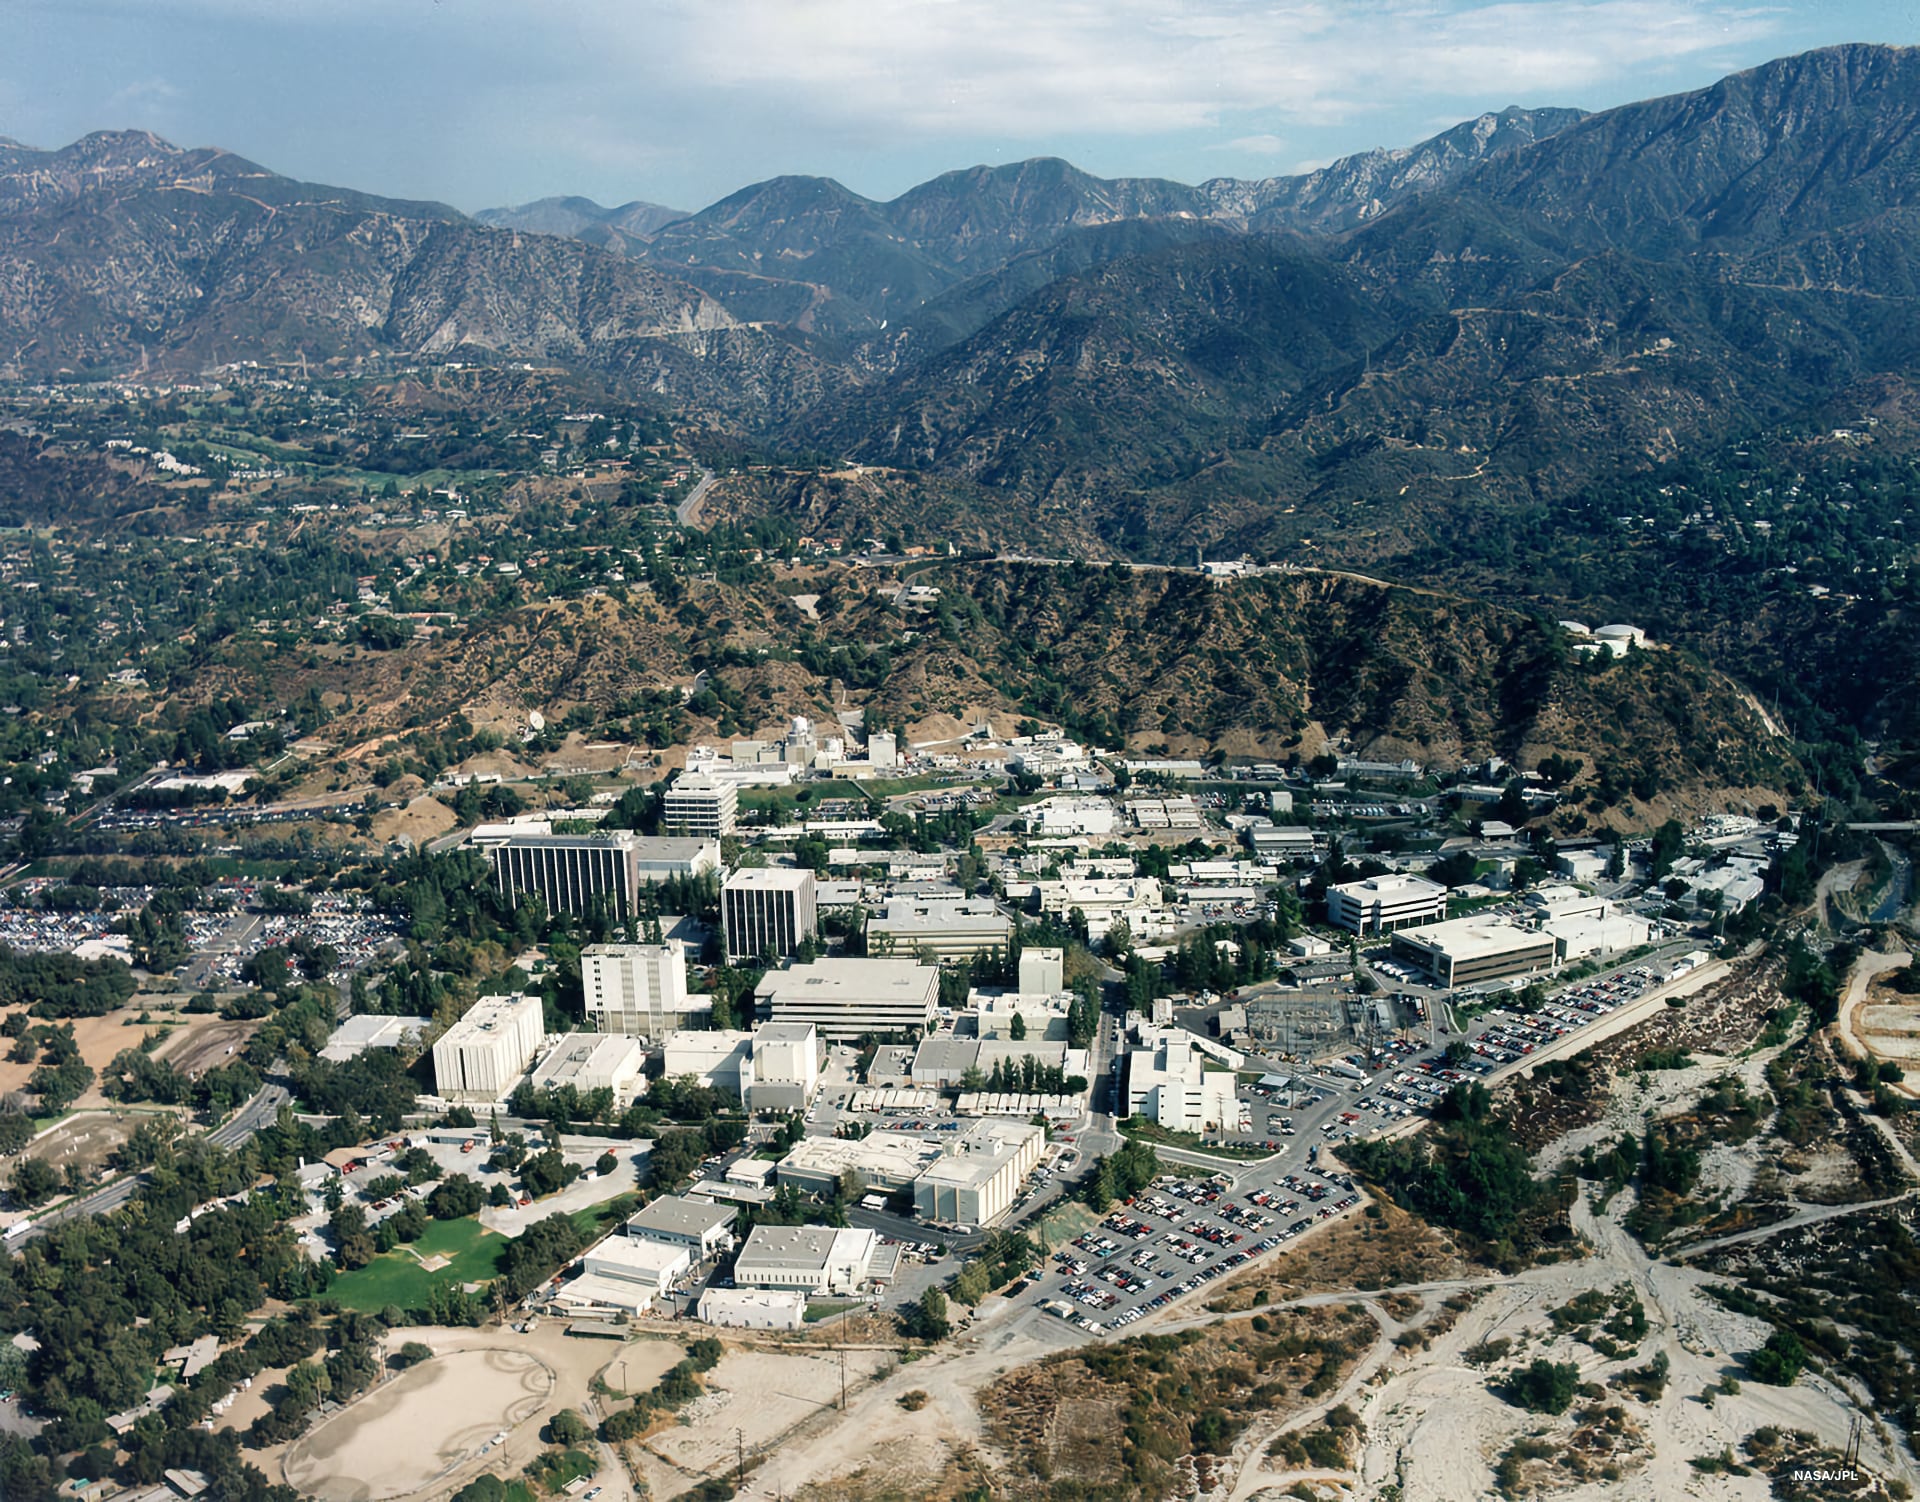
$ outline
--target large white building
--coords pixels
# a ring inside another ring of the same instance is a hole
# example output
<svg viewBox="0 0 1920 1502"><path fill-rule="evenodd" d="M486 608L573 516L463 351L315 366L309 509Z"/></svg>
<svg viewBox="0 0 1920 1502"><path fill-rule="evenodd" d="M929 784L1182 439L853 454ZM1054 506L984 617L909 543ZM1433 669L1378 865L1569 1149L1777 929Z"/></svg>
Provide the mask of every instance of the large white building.
<svg viewBox="0 0 1920 1502"><path fill-rule="evenodd" d="M1022 949L1018 962L1018 991L1021 996L1054 996L1064 991L1064 951L1058 947L1030 946Z"/></svg>
<svg viewBox="0 0 1920 1502"><path fill-rule="evenodd" d="M617 1106L622 1110L646 1089L645 1069L646 1051L639 1039L628 1035L575 1032L563 1035L534 1069L531 1082L537 1090L556 1089L570 1085L582 1095L601 1089L611 1091Z"/></svg>
<svg viewBox="0 0 1920 1502"><path fill-rule="evenodd" d="M812 1023L828 1041L852 1041L868 1034L886 1036L925 1031L932 1021L938 994L939 967L905 959L829 958L765 973L755 993L763 1014L775 1022Z"/></svg>
<svg viewBox="0 0 1920 1502"><path fill-rule="evenodd" d="M501 1100L515 1088L539 1046L544 1032L542 1000L536 995L483 997L433 1044L436 1092L448 1101L474 1103Z"/></svg>
<svg viewBox="0 0 1920 1502"><path fill-rule="evenodd" d="M883 912L868 919L865 931L869 955L899 954L944 961L1006 950L1011 940L1012 922L990 899L896 897L888 901Z"/></svg>
<svg viewBox="0 0 1920 1502"><path fill-rule="evenodd" d="M1126 1053L1126 1115L1142 1115L1171 1130L1201 1132L1230 1126L1238 1121L1237 1073L1243 1057L1179 1028L1141 1027L1139 1043Z"/></svg>
<svg viewBox="0 0 1920 1502"><path fill-rule="evenodd" d="M737 823L738 789L736 784L699 776L683 775L665 791L662 801L662 829L665 834L716 841L733 833Z"/></svg>
<svg viewBox="0 0 1920 1502"><path fill-rule="evenodd" d="M744 1031L684 1030L667 1034L663 1043L663 1076L669 1079L691 1077L701 1084L726 1093L735 1098L742 1098L751 1079L753 1044L753 1034Z"/></svg>
<svg viewBox="0 0 1920 1502"><path fill-rule="evenodd" d="M720 848L717 839L655 839L623 831L556 835L546 823L479 825L472 834L472 845L490 861L496 887L508 902L516 904L529 895L538 895L550 912L585 913L600 905L619 918L635 913L639 886L675 877L695 877L719 870Z"/></svg>
<svg viewBox="0 0 1920 1502"><path fill-rule="evenodd" d="M777 1179L782 1186L790 1183L807 1192L833 1192L845 1171L853 1170L863 1189L890 1193L908 1186L941 1156L941 1145L924 1137L881 1129L857 1140L825 1137L805 1137L777 1165Z"/></svg>
<svg viewBox="0 0 1920 1502"><path fill-rule="evenodd" d="M586 1021L599 1032L638 1035L657 1041L672 1031L686 1028L711 1017L711 997L688 995L685 947L681 941L671 939L661 944L600 943L587 946L580 952Z"/></svg>
<svg viewBox="0 0 1920 1502"><path fill-rule="evenodd" d="M1164 901L1160 882L1151 878L1107 878L1066 875L1058 880L1036 882L1042 913L1065 918L1077 909L1083 914L1091 934L1096 938L1104 934L1116 920L1125 919L1136 937L1157 933L1163 921Z"/></svg>
<svg viewBox="0 0 1920 1502"><path fill-rule="evenodd" d="M816 879L812 870L765 867L739 870L727 877L722 890L722 918L729 960L750 961L768 953L778 958L792 955L801 943L818 932Z"/></svg>
<svg viewBox="0 0 1920 1502"><path fill-rule="evenodd" d="M1554 936L1495 919L1471 917L1397 931L1393 937L1394 958L1415 963L1437 986L1458 987L1550 969L1556 963L1558 950Z"/></svg>
<svg viewBox="0 0 1920 1502"><path fill-rule="evenodd" d="M753 1033L750 1072L744 1093L746 1104L753 1110L800 1110L810 1105L818 1089L822 1047L816 1026L809 1022L776 1021L761 1024Z"/></svg>
<svg viewBox="0 0 1920 1502"><path fill-rule="evenodd" d="M884 1276L890 1279L895 1260L881 1244L879 1234L873 1230L759 1225L750 1232L735 1258L734 1282L741 1287L796 1290L813 1295L852 1294Z"/></svg>
<svg viewBox="0 0 1920 1502"><path fill-rule="evenodd" d="M1044 1149L1045 1131L1028 1122L983 1117L947 1142L945 1155L923 1171L914 1184L916 1214L924 1221L982 1226L996 1222L1010 1210L1023 1180L1037 1166Z"/></svg>
<svg viewBox="0 0 1920 1502"><path fill-rule="evenodd" d="M582 1275L556 1289L555 1301L579 1308L611 1309L634 1315L643 1314L692 1269L692 1254L688 1247L615 1234L604 1239L582 1257Z"/></svg>
<svg viewBox="0 0 1920 1502"><path fill-rule="evenodd" d="M1114 832L1117 811L1109 800L1090 798L1053 798L1026 808L1025 817L1029 833L1037 837L1055 838L1090 837L1106 838Z"/></svg>
<svg viewBox="0 0 1920 1502"><path fill-rule="evenodd" d="M709 1287L702 1292L698 1305L698 1319L708 1324L728 1328L797 1330L804 1327L808 1295L798 1290L746 1288L724 1289Z"/></svg>
<svg viewBox="0 0 1920 1502"><path fill-rule="evenodd" d="M1331 887L1326 896L1328 922L1357 934L1386 933L1443 919L1446 912L1447 888L1426 878L1400 873L1389 873Z"/></svg>
<svg viewBox="0 0 1920 1502"><path fill-rule="evenodd" d="M731 1229L738 1213L737 1208L664 1194L637 1211L625 1224L628 1238L686 1249L692 1262L700 1262L732 1247L734 1240Z"/></svg>

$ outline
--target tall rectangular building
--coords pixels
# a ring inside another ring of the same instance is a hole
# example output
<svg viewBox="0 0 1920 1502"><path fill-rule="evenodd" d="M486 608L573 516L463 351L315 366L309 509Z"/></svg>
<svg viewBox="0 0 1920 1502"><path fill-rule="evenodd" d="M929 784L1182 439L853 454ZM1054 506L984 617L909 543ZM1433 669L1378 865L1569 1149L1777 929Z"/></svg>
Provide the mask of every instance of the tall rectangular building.
<svg viewBox="0 0 1920 1502"><path fill-rule="evenodd" d="M816 878L811 870L792 868L748 868L728 876L722 888L722 918L729 961L751 960L766 953L778 958L793 955L802 941L818 932Z"/></svg>
<svg viewBox="0 0 1920 1502"><path fill-rule="evenodd" d="M663 794L662 827L665 834L683 837L717 840L734 832L737 820L738 789L736 785L696 776L682 776Z"/></svg>
<svg viewBox="0 0 1920 1502"><path fill-rule="evenodd" d="M1445 919L1448 892L1444 886L1420 876L1391 873L1329 887L1326 899L1328 922L1357 934L1388 933Z"/></svg>
<svg viewBox="0 0 1920 1502"><path fill-rule="evenodd" d="M539 995L482 997L432 1045L436 1093L448 1100L458 1102L488 1102L502 1099L511 1092L527 1068L544 1035L543 1004Z"/></svg>
<svg viewBox="0 0 1920 1502"><path fill-rule="evenodd" d="M517 904L529 894L538 895L550 911L583 914L602 903L614 917L624 918L636 912L638 887L677 876L698 876L719 868L718 840L646 838L627 831L566 835L552 834L548 826L492 825L476 829L472 844L489 859L497 889L508 902Z"/></svg>
<svg viewBox="0 0 1920 1502"><path fill-rule="evenodd" d="M661 944L600 943L588 946L580 951L586 1022L599 1033L640 1035L656 1041L670 1032L692 1026L698 1015L710 1015L711 999L688 995L685 947L681 941L671 939Z"/></svg>

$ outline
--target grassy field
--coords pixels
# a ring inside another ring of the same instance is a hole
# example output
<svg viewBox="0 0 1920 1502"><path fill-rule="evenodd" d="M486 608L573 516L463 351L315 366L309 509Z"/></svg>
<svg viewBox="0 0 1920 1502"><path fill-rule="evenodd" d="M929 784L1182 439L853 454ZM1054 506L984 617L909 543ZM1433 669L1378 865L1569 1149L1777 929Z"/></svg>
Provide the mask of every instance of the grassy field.
<svg viewBox="0 0 1920 1502"><path fill-rule="evenodd" d="M1157 1146L1169 1146L1224 1159L1245 1159L1266 1157L1269 1153L1263 1148L1247 1148L1207 1143L1196 1133L1171 1130L1137 1117L1119 1123L1119 1131L1128 1138Z"/></svg>
<svg viewBox="0 0 1920 1502"><path fill-rule="evenodd" d="M740 788L738 802L741 810L777 810L784 815L798 811L803 816L823 801L842 799L870 802L867 792L858 784L836 780L828 783L814 783L785 787Z"/></svg>
<svg viewBox="0 0 1920 1502"><path fill-rule="evenodd" d="M1085 1204L1077 1202L1065 1202L1047 1210L1034 1224L1030 1231L1031 1238L1047 1252L1081 1235L1099 1224L1100 1218Z"/></svg>
<svg viewBox="0 0 1920 1502"><path fill-rule="evenodd" d="M424 1305L430 1289L439 1284L488 1281L499 1274L499 1260L509 1239L485 1230L474 1217L455 1221L434 1221L412 1247L381 1254L365 1267L338 1275L327 1292L347 1307L369 1313L392 1303L406 1309ZM421 1258L449 1257L449 1265L431 1273L421 1267Z"/></svg>

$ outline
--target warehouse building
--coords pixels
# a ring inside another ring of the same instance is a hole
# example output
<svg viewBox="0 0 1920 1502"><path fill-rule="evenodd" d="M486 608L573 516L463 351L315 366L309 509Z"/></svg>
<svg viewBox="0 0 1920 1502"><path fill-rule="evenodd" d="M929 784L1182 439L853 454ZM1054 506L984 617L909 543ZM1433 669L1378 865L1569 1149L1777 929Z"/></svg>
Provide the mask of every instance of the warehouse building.
<svg viewBox="0 0 1920 1502"><path fill-rule="evenodd" d="M1326 903L1329 923L1357 934L1387 933L1445 919L1447 896L1445 887L1422 877L1399 873L1390 873L1328 888Z"/></svg>
<svg viewBox="0 0 1920 1502"><path fill-rule="evenodd" d="M664 794L662 801L662 830L666 835L715 841L734 833L737 822L738 789L736 784L692 775L680 777Z"/></svg>
<svg viewBox="0 0 1920 1502"><path fill-rule="evenodd" d="M320 1052L320 1057L331 1062L344 1062L371 1048L416 1048L431 1026L431 1019L424 1017L375 1014L357 1014L346 1019L330 1036Z"/></svg>
<svg viewBox="0 0 1920 1502"><path fill-rule="evenodd" d="M793 1290L814 1296L855 1293L878 1283L891 1282L897 1263L896 1249L883 1246L878 1233L872 1230L757 1225L743 1244L735 1260L733 1279L739 1287Z"/></svg>
<svg viewBox="0 0 1920 1502"><path fill-rule="evenodd" d="M755 992L762 1015L776 1022L810 1023L830 1042L853 1041L868 1035L884 1037L924 1032L932 1022L938 994L939 967L905 959L829 958L765 973Z"/></svg>
<svg viewBox="0 0 1920 1502"><path fill-rule="evenodd" d="M646 1051L639 1039L625 1035L576 1032L565 1034L536 1066L531 1082L538 1091L571 1086L582 1096L597 1090L610 1090L618 1108L624 1110L646 1087L645 1071Z"/></svg>
<svg viewBox="0 0 1920 1502"><path fill-rule="evenodd" d="M556 1289L554 1302L578 1308L615 1310L632 1315L643 1314L692 1270L692 1255L689 1247L613 1234L588 1251L582 1259L582 1275Z"/></svg>
<svg viewBox="0 0 1920 1502"><path fill-rule="evenodd" d="M780 1330L798 1330L804 1327L808 1297L799 1291L749 1288L722 1289L709 1287L702 1292L697 1308L699 1319L707 1324L730 1328Z"/></svg>
<svg viewBox="0 0 1920 1502"><path fill-rule="evenodd" d="M735 1207L664 1194L627 1219L626 1232L628 1238L686 1249L692 1261L698 1263L732 1247L734 1240L731 1229L738 1213Z"/></svg>
<svg viewBox="0 0 1920 1502"><path fill-rule="evenodd" d="M791 956L804 940L818 933L816 880L813 871L794 868L748 868L729 875L722 888L722 915L728 958L733 961L751 961L763 955Z"/></svg>
<svg viewBox="0 0 1920 1502"><path fill-rule="evenodd" d="M1453 988L1549 969L1556 963L1557 947L1554 936L1495 920L1471 917L1396 932L1393 937L1393 956L1418 966L1436 985Z"/></svg>
<svg viewBox="0 0 1920 1502"><path fill-rule="evenodd" d="M669 940L660 944L597 943L580 951L586 1021L599 1032L641 1036L657 1042L671 1032L703 1024L712 1016L711 997L688 994L685 946L680 940Z"/></svg>
<svg viewBox="0 0 1920 1502"><path fill-rule="evenodd" d="M742 1099L751 1080L752 1034L744 1031L675 1031L666 1035L663 1048L663 1076L669 1079L693 1078L698 1083Z"/></svg>
<svg viewBox="0 0 1920 1502"><path fill-rule="evenodd" d="M1010 1210L1022 1182L1038 1164L1046 1142L1043 1129L1028 1122L988 1118L976 1121L947 1144L946 1154L921 1173L914 1185L915 1211L923 1221L980 1227L996 1222Z"/></svg>
<svg viewBox="0 0 1920 1502"><path fill-rule="evenodd" d="M543 1038L543 1003L538 995L492 996L481 999L436 1041L432 1049L437 1094L451 1102L480 1103L504 1099L518 1083Z"/></svg>
<svg viewBox="0 0 1920 1502"><path fill-rule="evenodd" d="M883 912L868 919L865 932L869 955L897 954L920 957L940 962L1005 951L1011 941L1012 923L990 899L927 900L907 897L890 899Z"/></svg>
<svg viewBox="0 0 1920 1502"><path fill-rule="evenodd" d="M783 1186L791 1184L808 1193L831 1193L837 1188L842 1174L850 1169L857 1175L863 1191L890 1193L906 1188L942 1155L938 1144L918 1136L878 1129L860 1140L808 1136L797 1143L777 1166L777 1181Z"/></svg>

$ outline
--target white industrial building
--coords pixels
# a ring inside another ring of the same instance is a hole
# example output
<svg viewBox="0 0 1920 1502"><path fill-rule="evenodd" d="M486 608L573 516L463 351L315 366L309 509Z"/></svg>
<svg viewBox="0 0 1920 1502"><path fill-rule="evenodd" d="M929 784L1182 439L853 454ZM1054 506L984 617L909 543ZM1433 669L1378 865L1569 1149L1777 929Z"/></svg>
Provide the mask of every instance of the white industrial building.
<svg viewBox="0 0 1920 1502"><path fill-rule="evenodd" d="M747 868L728 875L722 889L722 918L729 960L753 960L766 953L778 957L791 956L803 940L818 933L816 880L813 872L804 868Z"/></svg>
<svg viewBox="0 0 1920 1502"><path fill-rule="evenodd" d="M817 1028L810 1022L775 1022L762 1023L753 1032L749 1073L743 1076L745 1104L752 1110L802 1110L811 1104L818 1089L822 1046Z"/></svg>
<svg viewBox="0 0 1920 1502"><path fill-rule="evenodd" d="M374 1014L358 1014L348 1018L330 1035L319 1056L331 1062L344 1062L371 1048L395 1048L418 1045L431 1026L431 1019L423 1017Z"/></svg>
<svg viewBox="0 0 1920 1502"><path fill-rule="evenodd" d="M704 1323L727 1328L782 1330L798 1330L804 1327L808 1296L796 1290L746 1288L724 1289L709 1287L702 1292L697 1307L698 1318Z"/></svg>
<svg viewBox="0 0 1920 1502"><path fill-rule="evenodd" d="M1326 899L1328 922L1357 934L1385 933L1442 920L1446 913L1447 891L1444 886L1422 877L1401 873L1390 873L1329 887Z"/></svg>
<svg viewBox="0 0 1920 1502"><path fill-rule="evenodd" d="M1490 918L1470 917L1398 931L1393 936L1393 957L1416 964L1437 986L1458 987L1550 969L1557 961L1557 944L1552 935Z"/></svg>
<svg viewBox="0 0 1920 1502"><path fill-rule="evenodd" d="M691 1077L703 1085L741 1099L751 1076L753 1034L735 1030L692 1030L672 1032L665 1036L663 1048L663 1075L670 1080Z"/></svg>
<svg viewBox="0 0 1920 1502"><path fill-rule="evenodd" d="M1064 991L1064 951L1058 947L1033 946L1023 948L1018 959L1018 989L1021 996L1054 996Z"/></svg>
<svg viewBox="0 0 1920 1502"><path fill-rule="evenodd" d="M556 1289L555 1302L581 1308L611 1309L634 1315L642 1314L692 1270L692 1253L687 1246L633 1238L617 1234L608 1237L583 1255L581 1275Z"/></svg>
<svg viewBox="0 0 1920 1502"><path fill-rule="evenodd" d="M580 952L586 1021L599 1032L638 1035L657 1042L673 1031L697 1025L712 1017L711 997L688 994L685 945L677 939L657 944L600 943L587 946Z"/></svg>
<svg viewBox="0 0 1920 1502"><path fill-rule="evenodd" d="M473 1103L501 1100L515 1088L539 1046L544 1032L542 1000L536 995L483 997L432 1045L437 1094L447 1101Z"/></svg>
<svg viewBox="0 0 1920 1502"><path fill-rule="evenodd" d="M538 1090L555 1089L571 1086L583 1096L595 1090L610 1090L617 1107L624 1110L645 1088L646 1049L639 1039L628 1035L575 1032L562 1035L535 1068L531 1083Z"/></svg>
<svg viewBox="0 0 1920 1502"><path fill-rule="evenodd" d="M983 1117L947 1142L945 1155L925 1169L914 1183L915 1213L924 1221L980 1227L996 1222L1010 1210L1022 1182L1038 1164L1045 1147L1044 1129L1024 1121Z"/></svg>
<svg viewBox="0 0 1920 1502"><path fill-rule="evenodd" d="M1126 1115L1142 1115L1171 1130L1201 1132L1235 1124L1239 1115L1236 1071L1244 1061L1240 1054L1211 1043L1179 1028L1140 1027L1139 1042L1126 1053Z"/></svg>
<svg viewBox="0 0 1920 1502"><path fill-rule="evenodd" d="M1088 798L1053 798L1026 808L1025 815L1028 832L1035 836L1053 838L1088 837L1105 838L1113 834L1117 817L1114 805L1107 800Z"/></svg>
<svg viewBox="0 0 1920 1502"><path fill-rule="evenodd" d="M868 955L914 955L940 962L1005 951L1011 942L1012 922L991 899L894 897L887 902L883 911L868 919L865 931Z"/></svg>
<svg viewBox="0 0 1920 1502"><path fill-rule="evenodd" d="M1090 933L1097 938L1105 933L1117 919L1125 919L1136 937L1157 933L1162 925L1164 904L1161 884L1153 878L1092 878L1066 874L1060 880L1036 882L1042 913L1064 918L1077 908L1084 916Z"/></svg>
<svg viewBox="0 0 1920 1502"><path fill-rule="evenodd" d="M755 992L762 1013L775 1022L813 1023L823 1038L833 1042L854 1041L865 1035L887 1036L926 1031L932 1020L938 996L939 967L905 959L830 958L765 973Z"/></svg>
<svg viewBox="0 0 1920 1502"><path fill-rule="evenodd" d="M777 1179L782 1186L792 1183L805 1192L833 1192L845 1171L851 1170L858 1176L863 1190L889 1193L906 1187L942 1155L940 1145L925 1137L881 1129L857 1140L809 1136L799 1141L777 1165Z"/></svg>
<svg viewBox="0 0 1920 1502"><path fill-rule="evenodd" d="M891 1281L898 1257L893 1248L883 1246L878 1232L868 1229L759 1225L749 1234L736 1256L733 1275L736 1285L751 1288L796 1290L814 1296L855 1293L877 1282Z"/></svg>
<svg viewBox="0 0 1920 1502"><path fill-rule="evenodd" d="M670 835L716 841L734 833L737 823L738 789L736 784L707 777L683 775L667 789L662 798L662 830Z"/></svg>
<svg viewBox="0 0 1920 1502"><path fill-rule="evenodd" d="M1314 856L1316 848L1312 829L1305 827L1283 827L1255 825L1247 831L1248 845L1257 859L1265 864L1309 860Z"/></svg>
<svg viewBox="0 0 1920 1502"><path fill-rule="evenodd" d="M664 1194L628 1218L625 1231L629 1238L686 1249L692 1262L701 1262L732 1247L734 1240L731 1229L738 1213L735 1207Z"/></svg>

